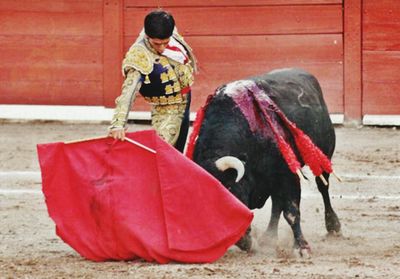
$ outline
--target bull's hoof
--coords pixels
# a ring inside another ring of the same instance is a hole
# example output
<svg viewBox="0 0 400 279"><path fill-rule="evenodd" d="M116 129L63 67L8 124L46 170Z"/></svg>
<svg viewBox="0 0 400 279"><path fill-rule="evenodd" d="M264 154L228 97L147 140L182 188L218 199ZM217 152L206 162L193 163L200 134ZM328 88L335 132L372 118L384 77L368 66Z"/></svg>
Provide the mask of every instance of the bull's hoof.
<svg viewBox="0 0 400 279"><path fill-rule="evenodd" d="M325 217L325 223L328 233L340 233L341 231L341 225L339 219L334 211L330 212L326 212Z"/></svg>
<svg viewBox="0 0 400 279"><path fill-rule="evenodd" d="M301 248L297 249L296 254L300 257L304 259L310 259L311 257L311 250L308 246L308 248Z"/></svg>
<svg viewBox="0 0 400 279"><path fill-rule="evenodd" d="M326 235L327 238L329 239L342 238L343 236L342 232L340 230L339 232L333 231L328 231L328 233Z"/></svg>
<svg viewBox="0 0 400 279"><path fill-rule="evenodd" d="M294 251L295 255L304 259L308 259L311 258L311 248L307 242L307 241L303 239L296 245L295 243L294 247Z"/></svg>
<svg viewBox="0 0 400 279"><path fill-rule="evenodd" d="M249 252L251 250L252 246L252 239L250 234L246 233L236 244L237 247L243 251Z"/></svg>
<svg viewBox="0 0 400 279"><path fill-rule="evenodd" d="M294 251L295 256L300 257L298 258L309 259L311 258L311 249L309 245L307 244L308 245L303 245L305 246L295 248Z"/></svg>

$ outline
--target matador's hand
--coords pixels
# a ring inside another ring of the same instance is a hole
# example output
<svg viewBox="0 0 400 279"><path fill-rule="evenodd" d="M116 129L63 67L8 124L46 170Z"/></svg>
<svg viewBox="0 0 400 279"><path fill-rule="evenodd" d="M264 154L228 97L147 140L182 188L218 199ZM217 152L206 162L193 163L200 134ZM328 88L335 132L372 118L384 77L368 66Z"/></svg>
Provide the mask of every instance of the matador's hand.
<svg viewBox="0 0 400 279"><path fill-rule="evenodd" d="M115 138L113 139L118 139L124 141L125 139L125 129L123 128L119 129L110 130L108 136Z"/></svg>

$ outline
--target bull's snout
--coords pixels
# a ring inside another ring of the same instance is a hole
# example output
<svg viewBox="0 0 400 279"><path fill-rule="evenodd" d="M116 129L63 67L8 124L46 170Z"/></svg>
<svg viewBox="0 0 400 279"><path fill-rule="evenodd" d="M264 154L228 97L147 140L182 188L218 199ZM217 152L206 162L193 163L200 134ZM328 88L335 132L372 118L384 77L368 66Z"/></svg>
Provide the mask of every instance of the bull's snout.
<svg viewBox="0 0 400 279"><path fill-rule="evenodd" d="M250 232L251 234L251 225L247 230L245 234L236 244L237 247L243 251L249 252L251 250L252 246L252 238Z"/></svg>

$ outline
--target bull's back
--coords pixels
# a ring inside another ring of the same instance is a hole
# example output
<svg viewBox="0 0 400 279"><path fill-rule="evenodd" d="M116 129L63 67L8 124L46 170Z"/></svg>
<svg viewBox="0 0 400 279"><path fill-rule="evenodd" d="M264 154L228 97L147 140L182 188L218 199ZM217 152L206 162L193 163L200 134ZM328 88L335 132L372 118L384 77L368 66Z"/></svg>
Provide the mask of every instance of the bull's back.
<svg viewBox="0 0 400 279"><path fill-rule="evenodd" d="M301 129L312 138L312 139L329 157L333 154L335 143L335 135L332 123L322 93L320 86L316 78L306 71L299 69L281 69L273 71L261 76L254 78L258 86L262 88L273 100L291 121L295 123Z"/></svg>

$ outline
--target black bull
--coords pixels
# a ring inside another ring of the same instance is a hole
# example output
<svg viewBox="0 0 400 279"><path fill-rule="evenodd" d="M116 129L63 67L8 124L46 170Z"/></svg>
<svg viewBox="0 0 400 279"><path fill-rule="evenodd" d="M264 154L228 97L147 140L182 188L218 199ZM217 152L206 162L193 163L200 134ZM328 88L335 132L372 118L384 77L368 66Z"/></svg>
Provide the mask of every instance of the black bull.
<svg viewBox="0 0 400 279"><path fill-rule="evenodd" d="M284 217L291 227L294 235L294 247L299 250L300 254L308 253L310 248L301 231L299 206L301 194L300 181L299 177L292 173L283 159L271 132L266 123L255 129L251 119L244 116L242 106L247 107L247 111L253 111L255 122L262 123L266 121L257 109L255 104L244 100L240 101L240 95L251 94L249 86L254 85L270 97L285 115L309 136L316 145L330 158L334 152L335 144L335 133L319 84L315 77L305 71L297 69L283 69L271 72L262 76L235 82L224 85L217 89L216 93L207 106L193 154L193 159L221 182L231 192L247 206L251 209L263 207L267 199L271 196L272 202L271 218L266 233L269 238L276 239L279 219L282 212ZM318 176L316 182L324 200L326 229L331 233L340 233L340 223L331 205L327 187ZM249 250L251 246L250 228L247 233L237 245L244 250ZM275 123L282 133L289 137L293 150L298 153L288 133L278 119L274 119ZM241 167L237 164L244 166L244 175L238 182L238 173ZM217 167L216 161L223 156L221 166ZM323 175L329 184L329 174L324 171Z"/></svg>

